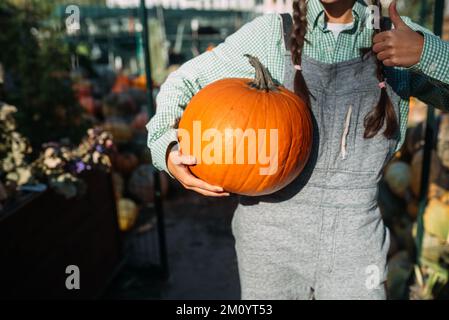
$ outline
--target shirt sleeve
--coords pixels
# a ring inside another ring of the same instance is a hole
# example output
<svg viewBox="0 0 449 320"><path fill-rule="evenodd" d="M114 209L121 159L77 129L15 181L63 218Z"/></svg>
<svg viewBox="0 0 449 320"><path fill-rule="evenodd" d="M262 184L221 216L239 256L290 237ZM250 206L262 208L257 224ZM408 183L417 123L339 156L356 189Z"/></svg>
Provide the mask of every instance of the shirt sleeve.
<svg viewBox="0 0 449 320"><path fill-rule="evenodd" d="M163 170L169 173L166 164L167 148L173 143L177 143L177 135L176 124L181 117L185 108L193 96L206 85L220 79L235 77L242 77L249 78L254 76L254 71L244 54L250 54L259 58L262 63L266 63L270 46L273 42L276 29L273 24L277 21L275 13L261 16L246 24L211 51L206 52L187 62L169 76L162 86L156 100L157 107L155 116L147 123L148 137L148 146L151 153L153 164L158 170Z"/></svg>
<svg viewBox="0 0 449 320"><path fill-rule="evenodd" d="M449 110L449 43L443 40L439 37L435 35L429 30L413 22L409 18L403 17L404 21L414 30L423 34L424 38L424 48L419 62L407 69L411 72L410 83L411 95L437 108L445 110Z"/></svg>

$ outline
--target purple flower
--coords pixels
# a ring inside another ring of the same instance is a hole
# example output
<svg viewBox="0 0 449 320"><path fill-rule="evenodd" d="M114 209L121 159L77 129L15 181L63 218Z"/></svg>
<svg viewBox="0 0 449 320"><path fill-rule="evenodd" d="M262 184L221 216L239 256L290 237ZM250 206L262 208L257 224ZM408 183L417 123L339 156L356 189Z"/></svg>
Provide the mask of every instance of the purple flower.
<svg viewBox="0 0 449 320"><path fill-rule="evenodd" d="M76 163L76 172L79 173L85 170L86 168L86 166L84 162L80 161L79 161L77 162Z"/></svg>
<svg viewBox="0 0 449 320"><path fill-rule="evenodd" d="M97 145L95 149L96 149L96 151L100 152L100 153L104 151L104 150L103 146L99 145Z"/></svg>

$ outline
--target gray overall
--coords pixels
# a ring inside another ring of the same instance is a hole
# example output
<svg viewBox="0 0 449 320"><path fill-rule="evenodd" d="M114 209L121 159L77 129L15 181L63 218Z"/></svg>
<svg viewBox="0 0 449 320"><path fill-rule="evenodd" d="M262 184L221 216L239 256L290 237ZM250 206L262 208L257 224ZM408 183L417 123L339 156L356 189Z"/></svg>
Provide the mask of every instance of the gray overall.
<svg viewBox="0 0 449 320"><path fill-rule="evenodd" d="M382 129L373 139L364 139L364 119L377 103L381 93L375 73L376 68L375 57L369 54L363 58L332 64L325 64L303 55L302 71L312 96L311 100L314 125L314 138L312 155L303 173L292 183L282 190L272 195L260 197L241 197L232 221L232 227L238 260L242 299L361 299L385 299L386 258L389 247L389 233L383 223L377 204L378 185L383 167L394 153L397 140L384 138ZM284 86L293 91L294 71L290 51L286 49ZM399 98L388 84L387 89L399 116L398 104Z"/></svg>

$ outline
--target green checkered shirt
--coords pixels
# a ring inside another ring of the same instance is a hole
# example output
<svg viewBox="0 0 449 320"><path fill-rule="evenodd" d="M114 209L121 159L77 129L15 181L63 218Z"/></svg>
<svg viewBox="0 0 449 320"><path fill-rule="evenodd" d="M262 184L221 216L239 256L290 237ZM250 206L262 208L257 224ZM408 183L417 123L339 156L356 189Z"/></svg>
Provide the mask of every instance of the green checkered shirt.
<svg viewBox="0 0 449 320"><path fill-rule="evenodd" d="M226 78L254 78L254 69L242 55L247 54L257 56L279 83L283 83L285 46L282 34L282 26L280 14L268 14L259 17L246 24L213 50L205 53L187 62L169 76L161 88L157 98L157 112L147 125L148 133L148 145L151 151L154 166L158 169L167 171L166 156L168 146L177 140L177 133L174 126L192 97L203 87L219 79ZM389 74L389 81L396 81L399 87L402 87L408 96L414 96L427 103L442 109L449 109L449 43L443 41L428 30L412 22L404 16L404 21L414 30L422 32L425 38L423 54L419 63L409 68L394 68L392 78ZM342 32L336 40L331 31L326 29L323 7L319 0L308 0L308 21L309 25L307 38L310 42L304 46L304 54L325 63L335 63L359 57L360 49L372 46L372 28L367 28L369 13L363 1L357 1L353 8L354 23L353 28ZM400 101L400 138L397 149L402 145L407 127L409 98Z"/></svg>

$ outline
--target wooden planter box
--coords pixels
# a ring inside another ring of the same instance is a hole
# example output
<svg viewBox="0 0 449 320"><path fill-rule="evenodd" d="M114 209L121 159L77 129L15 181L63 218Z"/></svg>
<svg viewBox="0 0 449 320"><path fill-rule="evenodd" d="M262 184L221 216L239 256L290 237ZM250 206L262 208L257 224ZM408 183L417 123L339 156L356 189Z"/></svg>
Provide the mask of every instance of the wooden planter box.
<svg viewBox="0 0 449 320"><path fill-rule="evenodd" d="M84 173L83 177L88 187L85 194L68 200L52 191L32 195L20 206L0 216L0 299L37 298L41 299L54 298L70 299L75 298L91 298L98 297L117 271L121 261L121 249L114 197L110 175L105 173L92 171ZM80 290L68 290L65 284L67 276L65 268L70 265L77 265L80 271Z"/></svg>

